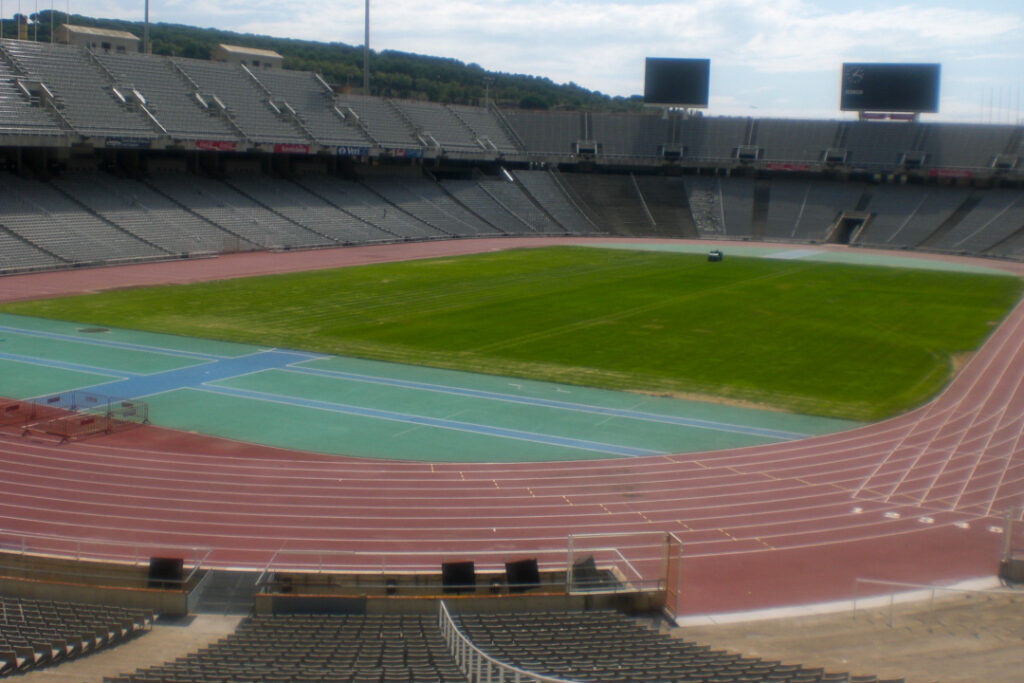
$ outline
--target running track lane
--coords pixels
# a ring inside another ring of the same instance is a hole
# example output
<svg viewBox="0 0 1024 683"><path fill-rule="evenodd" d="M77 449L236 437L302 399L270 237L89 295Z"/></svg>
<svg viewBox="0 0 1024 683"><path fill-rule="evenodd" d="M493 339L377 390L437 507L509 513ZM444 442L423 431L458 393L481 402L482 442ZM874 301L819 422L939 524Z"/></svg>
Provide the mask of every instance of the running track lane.
<svg viewBox="0 0 1024 683"><path fill-rule="evenodd" d="M13 532L213 547L212 561L221 566L259 566L279 548L382 551L413 550L407 565L435 568L442 558L482 556L494 550L511 558L534 553L544 562L564 562L565 537L571 532L675 530L685 542L682 611L691 615L850 598L855 577L929 582L991 575L997 567L1001 510L1020 501L1024 490L1024 308L1019 305L942 395L927 406L888 421L847 432L787 443L699 454L548 464L441 464L367 461L289 452L148 428L62 447L0 436L0 462L16 485L0 502L0 527ZM635 549L630 558L640 563L656 562L645 549ZM453 248L494 248L490 241L454 243ZM117 279L110 268L95 272L108 284ZM402 247L393 248L399 258L412 258L409 251ZM444 245L430 243L431 256ZM520 242L500 239L503 248Z"/></svg>

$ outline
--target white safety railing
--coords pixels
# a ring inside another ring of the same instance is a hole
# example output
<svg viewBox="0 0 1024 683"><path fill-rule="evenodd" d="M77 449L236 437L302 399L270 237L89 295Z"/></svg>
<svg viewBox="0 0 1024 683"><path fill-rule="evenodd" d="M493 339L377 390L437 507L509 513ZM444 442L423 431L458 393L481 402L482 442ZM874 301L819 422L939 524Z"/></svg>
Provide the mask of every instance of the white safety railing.
<svg viewBox="0 0 1024 683"><path fill-rule="evenodd" d="M488 655L470 641L454 622L445 602L441 600L439 610L439 626L448 648L460 669L467 677L468 683L580 683L574 680L548 676L519 668Z"/></svg>
<svg viewBox="0 0 1024 683"><path fill-rule="evenodd" d="M181 546L170 544L121 541L107 539L77 538L38 533L24 533L0 529L0 568L6 567L4 556L30 556L48 558L72 559L76 561L110 562L123 565L146 566L153 557L181 558L187 571L182 580L182 585L187 586L204 565L213 550L207 546ZM103 576L102 564L96 564L92 573L79 570L68 572L69 576ZM60 569L49 570L49 574L61 574Z"/></svg>
<svg viewBox="0 0 1024 683"><path fill-rule="evenodd" d="M999 595L1019 597L1022 592L1012 589L982 588L972 588L954 585L949 586L864 578L856 578L854 584L854 593L852 601L852 613L855 619L859 601L883 600L887 599L888 612L887 623L889 627L894 627L894 604L921 601L927 597L929 604L929 612L933 611L937 593L956 594L966 595L970 594ZM861 584L880 586L886 586L894 590L887 591L880 596L876 595L860 597L859 593Z"/></svg>

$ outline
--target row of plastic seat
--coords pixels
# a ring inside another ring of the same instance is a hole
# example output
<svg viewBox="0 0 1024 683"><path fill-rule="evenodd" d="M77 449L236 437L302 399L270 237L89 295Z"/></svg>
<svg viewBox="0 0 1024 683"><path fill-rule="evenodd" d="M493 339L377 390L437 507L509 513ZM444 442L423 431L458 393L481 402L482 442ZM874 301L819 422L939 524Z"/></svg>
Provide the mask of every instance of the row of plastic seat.
<svg viewBox="0 0 1024 683"><path fill-rule="evenodd" d="M147 631L156 618L152 610L136 610L105 606L51 601L38 601L4 596L0 602L0 676L21 673L32 669L58 664L121 643Z"/></svg>
<svg viewBox="0 0 1024 683"><path fill-rule="evenodd" d="M526 670L573 680L627 683L634 681L695 681L721 683L877 683L877 677L826 672L822 669L747 657L672 637L616 612L601 611L537 614L505 613L454 616L455 622L472 643L495 658Z"/></svg>
<svg viewBox="0 0 1024 683"><path fill-rule="evenodd" d="M368 616L319 616L255 617L244 620L233 634L186 657L132 673L105 679L107 683L194 681L249 681L263 683L276 683L285 681L371 683L464 683L465 677L454 663L432 616L412 615L382 617Z"/></svg>

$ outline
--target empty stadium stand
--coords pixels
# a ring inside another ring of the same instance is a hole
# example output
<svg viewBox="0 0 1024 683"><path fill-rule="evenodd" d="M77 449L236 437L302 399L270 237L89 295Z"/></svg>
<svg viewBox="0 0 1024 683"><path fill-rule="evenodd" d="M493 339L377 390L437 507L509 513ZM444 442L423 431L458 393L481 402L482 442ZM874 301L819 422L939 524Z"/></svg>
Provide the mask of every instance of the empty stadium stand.
<svg viewBox="0 0 1024 683"><path fill-rule="evenodd" d="M150 610L135 610L87 604L0 596L0 676L25 672L29 670L58 664L126 641L148 630L156 618Z"/></svg>
<svg viewBox="0 0 1024 683"><path fill-rule="evenodd" d="M18 73L46 86L53 94L53 108L72 130L84 136L122 136L135 139L148 139L156 137L157 132L151 120L116 88L110 73L90 54L78 50L27 41L5 41L0 49Z"/></svg>
<svg viewBox="0 0 1024 683"><path fill-rule="evenodd" d="M466 677L455 664L438 629L436 615L291 615L252 617L244 620L233 635L188 656L159 666L105 679L105 683L161 683L175 681L233 681L255 683L313 682L384 683L465 683Z"/></svg>
<svg viewBox="0 0 1024 683"><path fill-rule="evenodd" d="M451 105L350 94L308 71L259 70L218 62L137 54L116 54L10 39L0 45L0 158L13 173L0 173L0 273L267 249L305 249L381 242L509 235L617 235L839 243L1018 259L1024 256L1024 208L1018 159L1024 144L1023 126L691 116L678 113L620 113L541 111Z"/></svg>
<svg viewBox="0 0 1024 683"><path fill-rule="evenodd" d="M576 612L507 612L453 615L454 622L471 643L496 659L524 670L566 680L617 683L672 681L689 683L741 681L745 683L846 683L850 681L877 682L876 676L852 676L844 672L832 673L819 669L743 656L680 639L658 631L634 619L613 611L596 610Z"/></svg>
<svg viewBox="0 0 1024 683"><path fill-rule="evenodd" d="M246 139L256 143L281 144L302 144L314 142L295 120L286 115L275 102L273 95L259 79L244 66L223 63L173 58L172 63L200 89L200 97L207 109L226 118Z"/></svg>
<svg viewBox="0 0 1024 683"><path fill-rule="evenodd" d="M308 72L267 70L259 73L258 79L267 89L283 116L295 118L316 142L323 145L368 147L372 142L366 133L353 121L348 121L342 111L336 107L330 87L318 75Z"/></svg>

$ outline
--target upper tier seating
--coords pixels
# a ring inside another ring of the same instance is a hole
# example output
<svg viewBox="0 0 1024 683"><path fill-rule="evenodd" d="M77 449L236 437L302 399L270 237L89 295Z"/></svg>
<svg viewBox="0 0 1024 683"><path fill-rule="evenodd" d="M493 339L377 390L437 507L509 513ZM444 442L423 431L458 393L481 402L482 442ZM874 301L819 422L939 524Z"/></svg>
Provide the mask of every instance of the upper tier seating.
<svg viewBox="0 0 1024 683"><path fill-rule="evenodd" d="M923 146L928 155L927 164L931 166L951 168L982 169L989 168L995 155L1003 152L1011 140L1018 127L1006 125L953 124L929 124L927 128L927 135Z"/></svg>
<svg viewBox="0 0 1024 683"><path fill-rule="evenodd" d="M829 156L828 163L865 171L896 171L903 167L978 172L994 168L1016 174L1024 167L1016 158L1024 154L1024 126L849 120L834 121L670 114L524 110L434 103L341 93L317 73L283 69L250 70L243 66L186 58L114 53L28 41L6 40L0 47L0 135L21 136L25 146L39 145L36 136L58 136L74 144L79 136L107 139L90 142L111 147L177 147L236 151L233 145L242 141L267 152L297 154L339 151L342 156L363 157L386 153L396 157L445 156L458 158L571 160L579 155L646 165L677 156L687 165L792 164L815 170L825 161L825 150L843 150Z"/></svg>
<svg viewBox="0 0 1024 683"><path fill-rule="evenodd" d="M524 143L528 153L568 155L574 151L575 144L583 138L580 113L571 112L540 112L520 110L505 111L505 116Z"/></svg>
<svg viewBox="0 0 1024 683"><path fill-rule="evenodd" d="M347 94L338 96L336 104L347 117L352 116L375 143L386 149L397 149L420 148L423 144L415 135L414 127L402 117L392 104L381 98Z"/></svg>
<svg viewBox="0 0 1024 683"><path fill-rule="evenodd" d="M838 129L838 123L834 121L819 121L792 119L761 119L758 123L756 144L761 148L761 159L772 162L785 163L816 163L822 161L824 152L832 146Z"/></svg>
<svg viewBox="0 0 1024 683"><path fill-rule="evenodd" d="M227 114L248 139L257 143L301 144L312 142L287 116L275 112L272 106L273 97L262 89L260 84L241 67L224 63L175 58L172 62L201 89L201 95L215 96L225 105ZM210 97L204 97L208 103L212 101Z"/></svg>
<svg viewBox="0 0 1024 683"><path fill-rule="evenodd" d="M145 55L122 55L96 52L95 59L117 78L118 85L136 89L145 99L147 108L171 136L177 139L238 140L238 134L222 117L202 106L195 94L202 94L187 79L184 73L168 58Z"/></svg>
<svg viewBox="0 0 1024 683"><path fill-rule="evenodd" d="M277 70L265 70L255 74L260 82L269 89L279 107L290 106L296 113L304 126L320 144L327 145L369 147L372 140L352 121L346 121L340 109L336 108L333 98L333 94L315 74L308 72Z"/></svg>
<svg viewBox="0 0 1024 683"><path fill-rule="evenodd" d="M418 135L429 146L437 145L448 151L471 153L490 151L466 124L447 108L435 103L400 100L395 100L391 103L399 110L404 118L411 124Z"/></svg>
<svg viewBox="0 0 1024 683"><path fill-rule="evenodd" d="M593 124L593 138L602 144L601 155L607 157L658 157L660 146L668 141L667 121L659 115L608 114L596 113L591 116Z"/></svg>
<svg viewBox="0 0 1024 683"><path fill-rule="evenodd" d="M75 131L86 136L121 136L141 139L154 138L157 134L157 129L144 113L120 101L114 91L114 84L96 60L86 50L24 41L5 41L2 48L21 73L45 84L54 95L60 113Z"/></svg>
<svg viewBox="0 0 1024 683"><path fill-rule="evenodd" d="M447 108L468 127L478 139L493 144L496 150L503 153L515 153L521 151L517 145L511 138L496 116L486 109L477 107L451 105Z"/></svg>
<svg viewBox="0 0 1024 683"><path fill-rule="evenodd" d="M0 55L0 134L31 135L59 135L65 132L54 115L40 104L38 98L31 99L18 85L18 75Z"/></svg>

